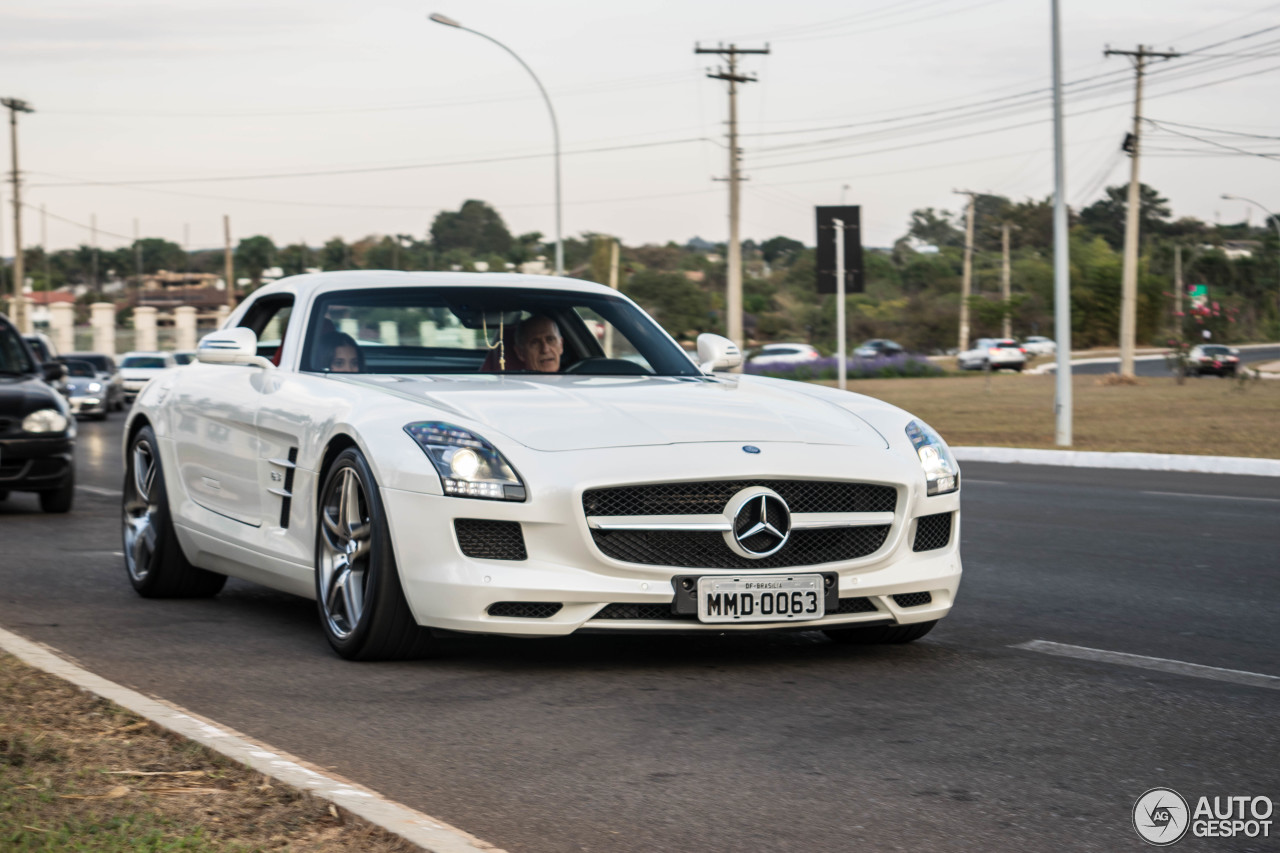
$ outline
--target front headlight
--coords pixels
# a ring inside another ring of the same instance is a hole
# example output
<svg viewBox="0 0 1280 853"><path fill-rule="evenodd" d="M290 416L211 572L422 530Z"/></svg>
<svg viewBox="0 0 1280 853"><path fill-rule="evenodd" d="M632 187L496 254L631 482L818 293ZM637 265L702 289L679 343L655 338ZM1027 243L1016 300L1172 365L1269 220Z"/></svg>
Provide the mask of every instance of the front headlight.
<svg viewBox="0 0 1280 853"><path fill-rule="evenodd" d="M91 393L96 393L102 391L102 385L97 382L90 382L87 387L87 391Z"/></svg>
<svg viewBox="0 0 1280 853"><path fill-rule="evenodd" d="M944 494L959 490L959 469L945 441L929 425L914 419L906 426L905 431L915 450L926 475L927 485L927 495L931 496Z"/></svg>
<svg viewBox="0 0 1280 853"><path fill-rule="evenodd" d="M67 429L68 421L66 417L55 409L42 409L31 413L25 417L22 423L22 430L29 433L58 433L63 432Z"/></svg>
<svg viewBox="0 0 1280 853"><path fill-rule="evenodd" d="M469 431L450 424L439 422L414 422L403 428L420 446L434 465L441 478L445 494L452 496L498 500L523 501L526 496L525 486L513 468L489 442Z"/></svg>

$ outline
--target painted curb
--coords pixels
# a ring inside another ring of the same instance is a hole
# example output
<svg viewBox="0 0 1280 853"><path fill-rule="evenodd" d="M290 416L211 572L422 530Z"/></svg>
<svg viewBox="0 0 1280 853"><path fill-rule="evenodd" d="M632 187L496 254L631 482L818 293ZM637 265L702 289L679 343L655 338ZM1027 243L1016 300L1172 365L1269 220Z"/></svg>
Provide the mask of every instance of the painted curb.
<svg viewBox="0 0 1280 853"><path fill-rule="evenodd" d="M1075 451L997 447L953 447L951 449L958 461L1022 464L1073 467L1161 471L1280 477L1280 459L1262 459L1242 457L1183 455L1131 452L1109 452Z"/></svg>
<svg viewBox="0 0 1280 853"><path fill-rule="evenodd" d="M504 853L500 849L449 825L383 797L372 790L311 768L301 760L258 743L224 726L207 721L181 708L149 697L98 676L70 662L51 649L0 628L0 647L29 665L56 676L142 716L165 729L201 744L239 763L337 806L431 853Z"/></svg>

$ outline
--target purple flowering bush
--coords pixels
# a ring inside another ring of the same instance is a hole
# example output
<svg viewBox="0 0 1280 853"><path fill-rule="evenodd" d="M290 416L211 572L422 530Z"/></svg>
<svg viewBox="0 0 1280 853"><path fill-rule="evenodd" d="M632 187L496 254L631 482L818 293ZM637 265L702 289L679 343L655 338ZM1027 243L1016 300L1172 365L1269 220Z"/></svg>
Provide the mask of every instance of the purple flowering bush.
<svg viewBox="0 0 1280 853"><path fill-rule="evenodd" d="M883 356L867 359L856 357L846 359L846 371L849 379L862 379L941 376L945 373L943 369L922 356L905 354L892 356ZM745 366L745 373L801 381L837 379L838 361L837 357L826 357L797 363L756 365L749 363Z"/></svg>

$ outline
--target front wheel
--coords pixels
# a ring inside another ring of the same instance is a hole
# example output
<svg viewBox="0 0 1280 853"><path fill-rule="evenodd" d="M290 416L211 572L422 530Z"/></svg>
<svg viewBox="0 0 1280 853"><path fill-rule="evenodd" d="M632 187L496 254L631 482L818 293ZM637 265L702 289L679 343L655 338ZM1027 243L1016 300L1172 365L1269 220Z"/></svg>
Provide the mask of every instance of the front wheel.
<svg viewBox="0 0 1280 853"><path fill-rule="evenodd" d="M892 644L905 644L919 639L929 633L937 625L937 620L901 625L877 625L825 630L824 633L832 640L839 643L865 645Z"/></svg>
<svg viewBox="0 0 1280 853"><path fill-rule="evenodd" d="M125 562L130 581L135 590L144 597L209 597L217 594L225 584L226 576L196 567L188 561L181 549L172 522L156 436L149 425L141 429L130 443L122 494L122 525Z"/></svg>
<svg viewBox="0 0 1280 853"><path fill-rule="evenodd" d="M68 475L63 485L55 490L39 492L39 499L41 510L46 513L57 514L70 512L74 501L75 491L75 484L74 469Z"/></svg>
<svg viewBox="0 0 1280 853"><path fill-rule="evenodd" d="M418 625L409 608L401 586L385 512L371 469L358 449L349 447L334 460L325 478L318 509L316 553L316 595L321 626L332 649L348 660L383 660L421 657L430 649L430 633Z"/></svg>

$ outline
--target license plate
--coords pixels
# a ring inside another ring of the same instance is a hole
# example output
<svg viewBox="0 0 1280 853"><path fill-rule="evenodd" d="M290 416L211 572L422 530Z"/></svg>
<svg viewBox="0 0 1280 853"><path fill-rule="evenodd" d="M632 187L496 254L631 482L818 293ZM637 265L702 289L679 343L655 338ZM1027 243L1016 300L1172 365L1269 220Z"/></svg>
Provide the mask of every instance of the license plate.
<svg viewBox="0 0 1280 853"><path fill-rule="evenodd" d="M757 575L702 577L698 579L698 619L705 623L777 622L795 622L819 619L825 615L825 596L822 576L818 574L805 575Z"/></svg>

